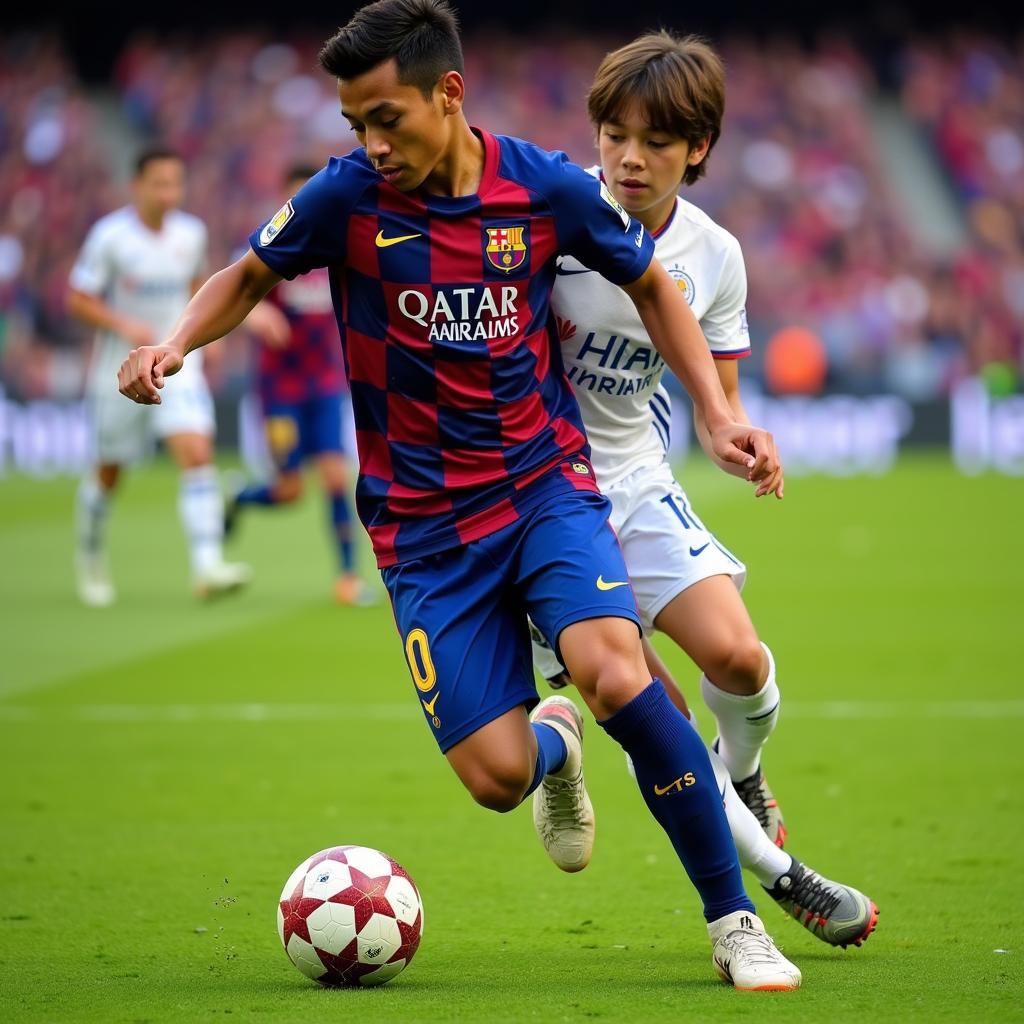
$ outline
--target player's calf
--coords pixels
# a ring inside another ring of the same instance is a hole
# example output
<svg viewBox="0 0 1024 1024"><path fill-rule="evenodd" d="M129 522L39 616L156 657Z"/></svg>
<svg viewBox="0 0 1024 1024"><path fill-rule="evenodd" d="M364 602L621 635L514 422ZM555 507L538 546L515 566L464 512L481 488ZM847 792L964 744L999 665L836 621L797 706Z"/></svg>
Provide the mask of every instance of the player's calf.
<svg viewBox="0 0 1024 1024"><path fill-rule="evenodd" d="M477 803L488 809L503 813L518 807L531 790L536 768L536 747L531 742L529 724L520 706L486 724L445 751L445 755L464 786Z"/></svg>

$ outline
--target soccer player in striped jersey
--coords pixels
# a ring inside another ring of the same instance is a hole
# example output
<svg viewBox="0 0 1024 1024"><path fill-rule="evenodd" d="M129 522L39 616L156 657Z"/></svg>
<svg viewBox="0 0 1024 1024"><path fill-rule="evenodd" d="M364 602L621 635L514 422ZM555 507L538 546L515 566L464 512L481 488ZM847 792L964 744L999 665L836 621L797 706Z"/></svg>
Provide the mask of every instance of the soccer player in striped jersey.
<svg viewBox="0 0 1024 1024"><path fill-rule="evenodd" d="M272 479L240 486L229 497L225 519L225 533L232 533L245 507L273 507L298 501L303 491L302 465L308 459L314 460L327 502L332 538L337 551L338 569L334 591L338 604L363 603L367 596L356 570L348 485L349 476L344 447L343 419L348 410L347 387L327 269L319 268L281 284L254 308L244 324L259 340L257 383L269 453L276 470ZM284 184L286 198L293 196L317 171L298 165L287 172Z"/></svg>
<svg viewBox="0 0 1024 1024"><path fill-rule="evenodd" d="M478 803L507 812L535 792L534 821L549 856L566 872L585 868L594 842L594 814L583 780L582 716L571 701L556 695L537 705L526 614L554 641L598 724L630 755L645 804L666 833L703 903L717 971L739 989L798 988L801 972L774 947L748 898L707 749L645 665L636 604L593 470L576 400L565 377L550 300L558 254L570 254L625 289L663 356L692 396L715 453L760 486L774 486L780 470L770 434L733 419L696 320L655 254L649 233L595 180L563 156L469 126L464 111L463 62L455 18L446 0L380 0L362 9L323 47L320 64L337 79L341 108L363 148L330 163L250 237L251 252L207 281L163 344L133 350L118 374L121 393L141 404L159 403L162 386L190 352L234 329L279 280L328 266L353 402L360 464L356 509L369 532L426 721L453 770Z"/></svg>
<svg viewBox="0 0 1024 1024"><path fill-rule="evenodd" d="M611 521L620 540L645 629L663 631L702 668L701 690L719 728L713 756L741 861L755 872L769 893L821 939L835 945L859 944L875 927L877 908L859 891L823 878L782 850L786 830L760 765L761 750L776 724L780 701L772 654L758 636L740 594L747 568L704 526L673 474L667 457L670 408L661 380L665 364L636 310L624 294L570 255L560 262L553 297L567 373L579 400L600 486L612 503ZM740 396L737 361L750 353L743 258L737 240L677 192L703 175L709 153L719 135L724 107L724 72L717 54L702 40L662 32L645 36L605 56L588 97L589 114L597 131L601 165L592 169L619 202L655 239L655 253L698 318L736 420L748 421ZM561 666L541 636L534 649L538 670L557 685L566 682ZM686 713L686 701L647 642L648 667L662 678L677 705ZM756 495L783 494L782 470L758 483ZM716 456L699 416L694 425L707 454L728 472L738 469Z"/></svg>
<svg viewBox="0 0 1024 1024"><path fill-rule="evenodd" d="M205 266L207 235L201 220L178 209L184 197L185 169L181 157L172 150L156 145L138 155L132 190L132 203L101 218L89 232L69 278L68 305L73 315L98 330L87 387L96 462L82 478L76 501L77 552L76 566L79 597L88 606L103 607L113 603L116 593L106 559L106 528L110 504L124 467L141 458L159 437L180 470L179 512L189 549L194 589L206 597L238 590L248 582L251 572L244 564L224 562L222 551L223 504L213 460L214 410L199 358L169 386L160 409L131 408L112 391L117 370L131 346L153 342L169 331L201 280Z"/></svg>

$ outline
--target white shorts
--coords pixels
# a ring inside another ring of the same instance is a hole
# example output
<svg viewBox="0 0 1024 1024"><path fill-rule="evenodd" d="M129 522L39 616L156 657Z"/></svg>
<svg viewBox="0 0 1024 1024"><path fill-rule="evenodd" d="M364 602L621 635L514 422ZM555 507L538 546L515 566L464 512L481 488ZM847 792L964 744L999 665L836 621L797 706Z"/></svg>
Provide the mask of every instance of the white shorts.
<svg viewBox="0 0 1024 1024"><path fill-rule="evenodd" d="M652 631L656 617L674 597L699 581L718 575L729 575L741 590L746 577L746 566L721 544L693 511L685 493L674 477L668 462L663 462L656 467L639 469L603 491L612 503L611 523L619 538L645 630Z"/></svg>
<svg viewBox="0 0 1024 1024"><path fill-rule="evenodd" d="M116 369L112 374L109 367L98 364L91 373L88 391L90 415L93 427L94 457L98 463L128 464L136 461L151 452L156 439L183 433L196 433L212 437L215 432L214 404L203 372L201 360L192 355L185 362L179 373L167 378L161 394L161 404L157 406L141 406L122 396L116 387Z"/></svg>
<svg viewBox="0 0 1024 1024"><path fill-rule="evenodd" d="M747 568L710 533L692 509L684 491L675 479L668 463L664 462L655 467L638 469L619 482L601 490L612 502L611 523L617 534L622 549L645 632L653 631L655 617L679 594L701 580L720 575L731 576L738 589L743 589ZM551 678L563 670L551 648L538 640L535 634L533 647L535 668L545 678Z"/></svg>

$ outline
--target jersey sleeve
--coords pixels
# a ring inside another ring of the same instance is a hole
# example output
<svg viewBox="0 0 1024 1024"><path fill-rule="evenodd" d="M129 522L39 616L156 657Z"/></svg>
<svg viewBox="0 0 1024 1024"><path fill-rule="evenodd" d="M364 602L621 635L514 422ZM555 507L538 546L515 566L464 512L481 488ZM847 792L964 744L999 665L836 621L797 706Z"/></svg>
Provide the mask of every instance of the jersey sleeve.
<svg viewBox="0 0 1024 1024"><path fill-rule="evenodd" d="M89 232L69 276L69 283L72 288L96 296L102 296L112 286L115 275L114 257L110 243L110 233L105 224L97 223Z"/></svg>
<svg viewBox="0 0 1024 1024"><path fill-rule="evenodd" d="M352 181L344 161L332 158L331 162L313 177L272 217L249 236L250 246L259 258L276 273L289 280L315 269L344 262L346 255L347 227L349 215L360 190L358 184Z"/></svg>
<svg viewBox="0 0 1024 1024"><path fill-rule="evenodd" d="M734 359L749 356L751 349L745 306L747 293L747 283L743 257L738 243L733 239L726 256L716 298L699 322L714 357L718 359Z"/></svg>
<svg viewBox="0 0 1024 1024"><path fill-rule="evenodd" d="M603 183L569 161L563 155L556 190L549 196L555 219L560 251L577 259L583 264L618 285L628 284L638 279L647 269L654 255L654 241L640 222L632 218L617 202Z"/></svg>

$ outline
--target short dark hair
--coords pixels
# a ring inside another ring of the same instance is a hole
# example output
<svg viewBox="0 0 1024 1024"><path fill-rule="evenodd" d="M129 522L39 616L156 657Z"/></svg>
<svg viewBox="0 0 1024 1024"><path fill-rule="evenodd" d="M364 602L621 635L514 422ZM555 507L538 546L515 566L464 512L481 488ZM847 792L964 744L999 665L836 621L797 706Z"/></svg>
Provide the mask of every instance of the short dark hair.
<svg viewBox="0 0 1024 1024"><path fill-rule="evenodd" d="M597 72L588 97L588 114L595 125L618 120L631 105L637 104L651 128L682 138L692 147L710 136L709 154L720 134L725 105L725 76L723 64L717 53L705 40L693 35L678 37L666 31L643 35L625 46L606 55ZM706 157L698 165L687 165L683 180L689 186L705 174Z"/></svg>
<svg viewBox="0 0 1024 1024"><path fill-rule="evenodd" d="M135 161L135 178L139 177L143 174L150 163L160 160L170 159L183 162L183 158L177 150L163 143L154 143L141 150L138 154Z"/></svg>
<svg viewBox="0 0 1024 1024"><path fill-rule="evenodd" d="M295 164L289 167L283 179L283 184L287 185L294 181L299 179L308 180L318 173L320 169L310 164Z"/></svg>
<svg viewBox="0 0 1024 1024"><path fill-rule="evenodd" d="M436 82L448 71L464 72L464 64L457 17L448 0L378 0L363 7L325 43L319 55L319 63L323 69L338 79L351 79L363 74L391 58L395 58L399 82L416 86L428 98Z"/></svg>

